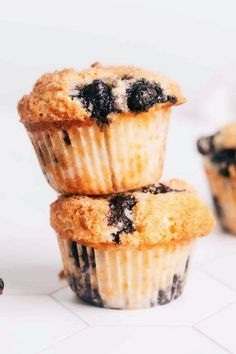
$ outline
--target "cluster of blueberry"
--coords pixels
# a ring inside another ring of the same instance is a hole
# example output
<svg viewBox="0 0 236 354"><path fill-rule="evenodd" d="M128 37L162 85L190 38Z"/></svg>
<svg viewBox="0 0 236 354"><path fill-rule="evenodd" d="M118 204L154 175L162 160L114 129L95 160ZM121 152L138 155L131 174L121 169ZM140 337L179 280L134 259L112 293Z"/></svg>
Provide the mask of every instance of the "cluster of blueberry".
<svg viewBox="0 0 236 354"><path fill-rule="evenodd" d="M120 244L120 236L123 232L126 233L131 233L135 231L135 226L131 218L132 212L133 207L138 203L134 196L127 194L119 194L112 197L109 201L109 206L110 210L108 216L108 226L114 226L118 228L117 232L112 234L114 243ZM173 189L166 185L162 183L158 183L143 187L140 191L144 193L149 193L154 195L159 194L171 192L182 192L182 190Z"/></svg>
<svg viewBox="0 0 236 354"><path fill-rule="evenodd" d="M110 211L108 215L108 226L114 226L118 228L117 232L112 234L113 238L113 242L119 244L120 242L120 236L123 232L126 233L131 233L135 231L135 227L133 222L130 217L131 216L133 207L138 203L134 196L128 195L120 194L112 197L109 201L109 205Z"/></svg>
<svg viewBox="0 0 236 354"><path fill-rule="evenodd" d="M211 162L217 165L219 173L225 177L229 177L230 173L229 172L229 166L233 164L236 165L236 149L216 149L214 142L215 135L217 134L208 137L204 137L199 139L197 144L198 148L198 150L202 155L207 156L210 158Z"/></svg>
<svg viewBox="0 0 236 354"><path fill-rule="evenodd" d="M121 112L116 106L115 98L112 92L112 87L100 80L94 80L91 84L87 85L82 88L76 88L74 94L70 96L73 99L80 99L85 108L92 114L92 117L96 119L99 124L108 124L109 122L107 117L110 113ZM163 90L159 84L151 82L145 79L140 79L130 83L127 82L126 97L127 95L127 105L130 111L139 113L148 111L153 106L158 103L164 103L168 102L175 103L177 99L173 96L165 95ZM130 77L124 77L123 80L130 80Z"/></svg>

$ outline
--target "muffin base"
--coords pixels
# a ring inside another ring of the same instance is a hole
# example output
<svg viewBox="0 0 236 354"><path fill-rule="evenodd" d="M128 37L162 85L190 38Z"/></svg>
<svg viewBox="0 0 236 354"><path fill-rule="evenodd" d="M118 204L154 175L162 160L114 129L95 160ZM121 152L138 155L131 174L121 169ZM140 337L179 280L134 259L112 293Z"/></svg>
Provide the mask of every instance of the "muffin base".
<svg viewBox="0 0 236 354"><path fill-rule="evenodd" d="M122 117L112 120L110 124L100 127L96 124L84 126L71 125L66 131L61 128L52 128L49 123L48 129L28 131L42 169L50 185L61 194L109 194L134 189L152 183L160 178L162 173L166 138L170 111L168 107L157 111L153 111L130 117Z"/></svg>
<svg viewBox="0 0 236 354"><path fill-rule="evenodd" d="M148 308L157 305L164 305L178 298L182 293L185 283L188 270L191 253L194 241L190 241L186 243L164 246L156 246L151 249L144 250L120 248L103 250L85 246L69 240L58 237L60 247L66 276L71 289L83 300L97 306L116 309L131 309Z"/></svg>
<svg viewBox="0 0 236 354"><path fill-rule="evenodd" d="M205 157L204 166L205 170L208 180L211 192L216 213L221 227L223 231L236 235L236 176L230 175L229 177L225 177L218 172L217 167L218 166L214 167Z"/></svg>

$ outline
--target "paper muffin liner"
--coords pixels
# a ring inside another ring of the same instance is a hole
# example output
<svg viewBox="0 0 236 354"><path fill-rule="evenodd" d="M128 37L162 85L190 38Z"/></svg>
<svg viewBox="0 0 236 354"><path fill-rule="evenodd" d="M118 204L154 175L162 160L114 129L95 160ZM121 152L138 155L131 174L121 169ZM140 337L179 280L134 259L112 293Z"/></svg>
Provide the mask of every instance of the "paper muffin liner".
<svg viewBox="0 0 236 354"><path fill-rule="evenodd" d="M160 178L162 173L170 108L166 108L153 113L146 114L142 117L122 118L115 119L108 125L101 127L97 125L79 127L75 125L66 130L58 129L51 129L39 131L31 131L29 134L42 169L50 185L58 192L64 194L109 194L137 188L155 182Z"/></svg>
<svg viewBox="0 0 236 354"><path fill-rule="evenodd" d="M129 309L148 308L157 305L164 305L178 298L182 293L185 283L194 241L178 244L171 244L168 246L156 246L151 249L140 250L136 249L129 249L117 247L116 249L97 249L85 246L70 240L64 239L59 236L58 239L64 265L64 269L68 282L71 288L79 297L85 301L101 307L119 309Z"/></svg>
<svg viewBox="0 0 236 354"><path fill-rule="evenodd" d="M229 176L224 176L218 172L218 168L212 164L206 156L204 159L204 166L207 177L212 195L213 201L215 208L216 214L223 231L236 235L236 176L231 175Z"/></svg>

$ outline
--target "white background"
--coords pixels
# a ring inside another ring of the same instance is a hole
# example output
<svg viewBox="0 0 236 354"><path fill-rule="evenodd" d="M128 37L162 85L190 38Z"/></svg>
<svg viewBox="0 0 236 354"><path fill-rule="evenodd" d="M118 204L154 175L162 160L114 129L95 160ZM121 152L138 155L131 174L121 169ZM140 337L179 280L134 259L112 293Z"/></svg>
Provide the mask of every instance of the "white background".
<svg viewBox="0 0 236 354"><path fill-rule="evenodd" d="M6 285L4 294L0 299L0 350L2 354L63 353L144 353L150 345L149 353L174 354L199 354L236 353L236 341L234 333L234 325L236 313L236 289L234 252L236 241L232 236L221 234L219 230L210 237L199 242L186 291L183 298L166 307L142 311L121 312L96 309L78 302L57 275L61 268L60 257L55 238L49 226L49 205L56 197L43 178L24 128L18 121L16 109L17 100L25 93L29 92L35 80L44 72L67 67L84 68L97 61L107 64L132 64L164 73L179 82L188 101L185 105L174 109L171 122L165 170L165 176L184 178L196 186L202 197L210 204L210 198L200 159L196 152L195 141L199 135L211 133L222 125L236 117L236 23L235 18L236 6L234 1L163 1L140 0L60 1L0 1L0 120L1 124L0 151L1 162L0 179L0 274Z"/></svg>

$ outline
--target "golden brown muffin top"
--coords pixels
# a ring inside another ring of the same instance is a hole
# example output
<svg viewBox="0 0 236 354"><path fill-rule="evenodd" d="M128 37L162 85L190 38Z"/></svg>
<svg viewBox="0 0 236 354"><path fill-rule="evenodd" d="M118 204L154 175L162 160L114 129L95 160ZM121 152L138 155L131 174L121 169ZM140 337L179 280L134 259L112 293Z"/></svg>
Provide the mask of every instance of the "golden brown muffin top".
<svg viewBox="0 0 236 354"><path fill-rule="evenodd" d="M231 177L235 179L236 173L236 123L232 123L225 126L214 134L209 136L200 138L197 143L198 147L198 151L204 156L205 165L206 164L214 165L214 167L218 172L221 175L225 177Z"/></svg>
<svg viewBox="0 0 236 354"><path fill-rule="evenodd" d="M236 148L236 123L232 123L223 127L220 131L215 134L214 139L214 144L217 150L218 149L225 149Z"/></svg>
<svg viewBox="0 0 236 354"><path fill-rule="evenodd" d="M71 239L86 245L90 245L94 247L117 247L117 245L141 248L149 247L160 244L168 244L171 242L176 242L185 241L194 238L207 235L212 231L214 224L214 219L210 210L198 197L192 187L180 180L173 179L164 184L158 183L130 192L102 197L75 196L67 197L63 196L51 205L51 224L60 237Z"/></svg>
<svg viewBox="0 0 236 354"><path fill-rule="evenodd" d="M146 112L150 109L160 109L164 106L179 105L185 101L180 92L180 88L177 84L161 75L130 66L116 66L106 67L96 63L86 70L79 72L72 69L66 69L45 74L37 81L31 93L23 97L18 104L18 111L22 121L29 129L37 124L42 127L49 123L57 125L64 123L91 124L95 121L100 124L106 124L119 114L125 117L130 114L135 115Z"/></svg>
<svg viewBox="0 0 236 354"><path fill-rule="evenodd" d="M236 149L236 123L231 123L227 125L226 125L221 129L214 134L209 136L200 138L198 141L198 149L201 154L206 155L211 155L215 153L216 152L228 149Z"/></svg>

